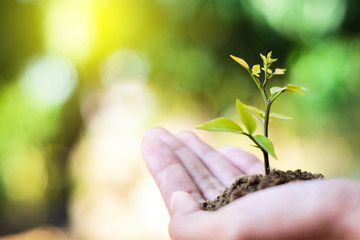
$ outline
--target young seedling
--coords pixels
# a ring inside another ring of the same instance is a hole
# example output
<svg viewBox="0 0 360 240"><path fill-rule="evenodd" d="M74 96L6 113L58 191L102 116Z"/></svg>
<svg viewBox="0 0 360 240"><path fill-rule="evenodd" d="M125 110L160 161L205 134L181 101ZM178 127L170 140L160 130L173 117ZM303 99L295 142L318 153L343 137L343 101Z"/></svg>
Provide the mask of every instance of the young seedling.
<svg viewBox="0 0 360 240"><path fill-rule="evenodd" d="M220 131L231 132L244 135L250 138L255 145L252 146L259 148L262 151L264 158L265 175L269 175L270 171L269 158L269 154L277 160L277 157L275 153L273 144L268 137L269 118L288 119L292 118L279 114L270 112L270 109L274 101L284 92L289 91L300 95L304 95L301 90L306 91L306 88L290 84L280 87L276 86L271 88L267 93L266 87L269 81L275 76L280 75L284 75L286 69L276 68L273 72L269 67L278 59L271 59L272 52L269 52L266 57L264 55L260 54L263 61L263 67L260 67L260 64L255 65L250 69L249 65L242 59L231 55L230 56L244 68L246 69L257 86L260 91L265 104L265 110L263 111L255 107L243 103L237 99L236 102L236 106L240 116L241 121L245 128L245 131L239 124L232 120L224 117L217 118L209 121L196 128L212 131ZM259 120L263 125L263 135L254 135L257 128L256 119ZM260 80L261 69L263 72L263 81Z"/></svg>

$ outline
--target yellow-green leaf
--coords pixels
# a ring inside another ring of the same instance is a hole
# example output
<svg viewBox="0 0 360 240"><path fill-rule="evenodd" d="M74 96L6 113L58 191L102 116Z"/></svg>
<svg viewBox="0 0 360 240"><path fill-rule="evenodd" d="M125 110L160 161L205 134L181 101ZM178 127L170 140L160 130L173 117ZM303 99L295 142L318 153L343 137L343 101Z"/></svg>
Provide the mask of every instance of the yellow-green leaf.
<svg viewBox="0 0 360 240"><path fill-rule="evenodd" d="M256 122L254 118L245 108L243 104L240 100L237 99L236 104L240 117L244 125L248 131L249 134L253 134L255 132L256 128L257 127Z"/></svg>
<svg viewBox="0 0 360 240"><path fill-rule="evenodd" d="M264 112L256 107L249 105L243 104L243 105L247 110L255 113L263 117L264 116Z"/></svg>
<svg viewBox="0 0 360 240"><path fill-rule="evenodd" d="M230 56L230 57L240 64L242 66L247 70L250 71L249 65L246 63L246 61L238 57L231 55Z"/></svg>
<svg viewBox="0 0 360 240"><path fill-rule="evenodd" d="M260 135L255 135L253 137L259 146L267 152L273 157L276 159L277 159L277 157L275 153L273 144L270 139L264 136Z"/></svg>
<svg viewBox="0 0 360 240"><path fill-rule="evenodd" d="M294 89L289 88L285 90L293 92L302 96L304 96L304 94Z"/></svg>
<svg viewBox="0 0 360 240"><path fill-rule="evenodd" d="M235 122L232 120L227 118L221 117L222 118L217 118L209 121L205 123L202 125L196 127L197 129L201 129L211 131L217 131L232 132L240 134L244 133L243 132L242 128Z"/></svg>
<svg viewBox="0 0 360 240"><path fill-rule="evenodd" d="M255 115L257 115L254 117L258 117L258 118L262 123L263 121L264 115L265 115L264 111L261 110L253 106L249 105L243 104L246 109ZM293 118L289 116L288 116L278 113L270 113L269 117L272 118L287 120L289 120Z"/></svg>
<svg viewBox="0 0 360 240"><path fill-rule="evenodd" d="M269 61L270 60L272 55L272 51L270 51L267 55L267 60Z"/></svg>
<svg viewBox="0 0 360 240"><path fill-rule="evenodd" d="M267 60L267 59L264 55L260 53L260 55L263 61L264 65L266 64Z"/></svg>
<svg viewBox="0 0 360 240"><path fill-rule="evenodd" d="M255 64L252 68L252 74L258 77L259 77L260 71L260 66L258 63L256 66Z"/></svg>
<svg viewBox="0 0 360 240"><path fill-rule="evenodd" d="M286 69L284 69L276 68L273 74L276 75L281 75L285 74Z"/></svg>
<svg viewBox="0 0 360 240"><path fill-rule="evenodd" d="M298 86L291 84L287 84L286 87L289 88L300 90L307 91L309 90L303 87Z"/></svg>
<svg viewBox="0 0 360 240"><path fill-rule="evenodd" d="M292 119L292 117L277 113L270 113L269 117L271 118L275 118L279 119L288 120Z"/></svg>
<svg viewBox="0 0 360 240"><path fill-rule="evenodd" d="M303 96L305 95L301 92L297 90L300 90L307 91L307 89L302 87L297 86L292 84L289 84L285 86L286 90L286 91L290 91Z"/></svg>
<svg viewBox="0 0 360 240"><path fill-rule="evenodd" d="M275 86L276 87L272 87L270 90L270 93L273 94L286 90L286 88L285 87L281 87Z"/></svg>
<svg viewBox="0 0 360 240"><path fill-rule="evenodd" d="M261 110L253 106L249 105L243 104L246 109L255 117L262 123L264 122L264 117L265 113Z"/></svg>

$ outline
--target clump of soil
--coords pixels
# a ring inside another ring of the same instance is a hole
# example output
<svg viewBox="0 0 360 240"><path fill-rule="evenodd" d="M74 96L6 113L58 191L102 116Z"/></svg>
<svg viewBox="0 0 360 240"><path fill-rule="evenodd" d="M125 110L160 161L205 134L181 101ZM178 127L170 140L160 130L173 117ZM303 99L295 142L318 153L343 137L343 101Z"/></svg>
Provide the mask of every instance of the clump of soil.
<svg viewBox="0 0 360 240"><path fill-rule="evenodd" d="M230 202L241 197L253 192L267 188L291 182L301 181L308 180L324 178L323 174L314 174L304 171L298 170L294 171L290 171L272 170L269 175L263 175L259 174L248 176L240 177L235 180L232 185L228 187L216 198L212 200L208 200L201 203L203 210L214 211L224 206Z"/></svg>

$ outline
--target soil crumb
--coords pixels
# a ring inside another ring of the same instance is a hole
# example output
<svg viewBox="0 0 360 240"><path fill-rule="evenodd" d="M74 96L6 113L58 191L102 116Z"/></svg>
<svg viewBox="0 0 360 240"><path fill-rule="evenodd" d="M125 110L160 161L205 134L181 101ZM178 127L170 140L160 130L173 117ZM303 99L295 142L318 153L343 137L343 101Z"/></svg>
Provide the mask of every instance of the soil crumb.
<svg viewBox="0 0 360 240"><path fill-rule="evenodd" d="M209 211L214 211L224 206L234 200L253 192L275 186L292 182L308 180L324 178L323 174L315 174L304 171L298 170L294 171L290 171L272 170L269 175L264 175L258 174L249 176L245 176L236 178L234 182L228 187L216 198L212 200L208 200L204 202L201 202L202 208Z"/></svg>

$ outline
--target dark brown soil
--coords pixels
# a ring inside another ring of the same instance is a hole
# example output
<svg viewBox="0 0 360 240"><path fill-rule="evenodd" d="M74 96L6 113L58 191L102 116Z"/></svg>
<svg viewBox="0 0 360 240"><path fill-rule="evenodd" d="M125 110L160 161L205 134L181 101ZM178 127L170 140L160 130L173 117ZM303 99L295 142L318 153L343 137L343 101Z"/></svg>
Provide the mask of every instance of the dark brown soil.
<svg viewBox="0 0 360 240"><path fill-rule="evenodd" d="M288 171L272 170L269 175L263 175L259 174L248 176L240 177L235 180L232 185L228 187L216 198L212 200L208 200L201 203L204 210L213 211L218 209L224 206L230 202L241 197L253 192L267 188L287 183L292 182L324 178L323 174L314 174L307 172L299 170L293 171Z"/></svg>

